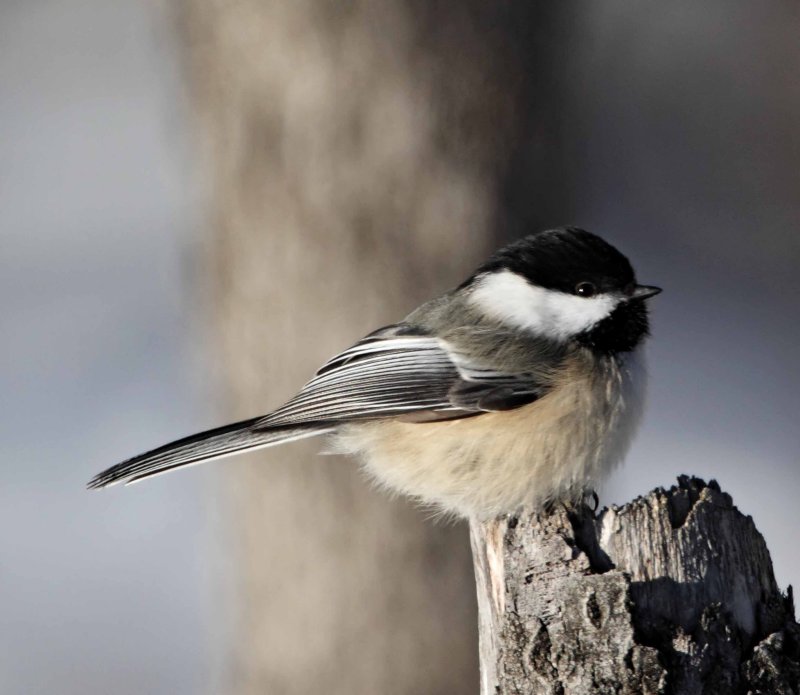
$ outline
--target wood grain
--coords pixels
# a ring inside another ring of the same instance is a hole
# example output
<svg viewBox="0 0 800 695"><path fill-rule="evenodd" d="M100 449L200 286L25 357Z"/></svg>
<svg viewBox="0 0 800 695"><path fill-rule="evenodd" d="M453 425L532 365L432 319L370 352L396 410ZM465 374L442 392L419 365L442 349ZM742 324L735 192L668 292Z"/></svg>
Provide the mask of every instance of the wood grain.
<svg viewBox="0 0 800 695"><path fill-rule="evenodd" d="M776 583L767 546L750 517L743 515L716 483L683 476L670 490L658 489L623 506L606 509L596 516L586 506L575 510L557 507L549 515L530 512L471 525L480 617L480 646L483 694L554 694L707 695L722 693L797 693L800 686L800 652L792 598L781 593Z"/></svg>

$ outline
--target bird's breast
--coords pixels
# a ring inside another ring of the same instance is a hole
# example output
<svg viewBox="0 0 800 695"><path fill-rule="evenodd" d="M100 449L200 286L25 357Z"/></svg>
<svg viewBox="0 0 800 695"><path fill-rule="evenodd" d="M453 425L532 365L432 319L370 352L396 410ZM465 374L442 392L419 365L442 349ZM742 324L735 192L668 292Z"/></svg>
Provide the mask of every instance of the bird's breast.
<svg viewBox="0 0 800 695"><path fill-rule="evenodd" d="M616 356L597 357L585 349L570 357L554 387L543 398L517 409L440 422L416 423L387 420L349 424L337 433L334 450L359 455L371 475L383 486L407 494L425 504L462 516L488 517L513 511L523 504L541 505L550 500L573 498L590 489L624 457L639 419L644 397L644 377L641 355L637 352Z"/></svg>

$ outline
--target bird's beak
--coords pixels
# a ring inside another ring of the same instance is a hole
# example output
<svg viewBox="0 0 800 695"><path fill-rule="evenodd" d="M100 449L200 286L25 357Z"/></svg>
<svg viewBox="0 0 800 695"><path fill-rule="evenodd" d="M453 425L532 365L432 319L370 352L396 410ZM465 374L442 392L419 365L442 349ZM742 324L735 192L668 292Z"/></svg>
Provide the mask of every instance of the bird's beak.
<svg viewBox="0 0 800 695"><path fill-rule="evenodd" d="M650 298L662 292L661 288L653 286L637 285L634 289L633 293L630 295L630 299L641 300Z"/></svg>

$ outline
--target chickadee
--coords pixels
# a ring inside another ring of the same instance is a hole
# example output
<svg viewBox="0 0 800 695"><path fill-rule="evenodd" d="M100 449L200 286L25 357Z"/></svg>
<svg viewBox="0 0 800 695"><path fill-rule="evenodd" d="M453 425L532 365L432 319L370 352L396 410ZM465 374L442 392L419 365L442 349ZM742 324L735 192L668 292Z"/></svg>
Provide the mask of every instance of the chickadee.
<svg viewBox="0 0 800 695"><path fill-rule="evenodd" d="M325 363L295 397L269 414L184 438L123 462L97 475L88 485L96 489L122 482L134 482L175 469L228 455L320 435L331 435L333 451L357 455L379 483L450 514L487 518L529 504L540 506L556 500L577 500L624 458L641 415L644 386L640 347L649 330L645 300L661 292L659 288L638 284L628 259L599 237L578 228L562 228L527 236L499 250L458 287L420 306L402 322L379 329Z"/></svg>

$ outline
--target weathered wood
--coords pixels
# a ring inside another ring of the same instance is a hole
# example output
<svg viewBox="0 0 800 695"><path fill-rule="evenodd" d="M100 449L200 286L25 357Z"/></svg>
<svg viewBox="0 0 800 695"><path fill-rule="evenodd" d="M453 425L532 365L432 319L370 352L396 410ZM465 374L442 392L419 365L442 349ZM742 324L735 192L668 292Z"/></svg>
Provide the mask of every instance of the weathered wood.
<svg viewBox="0 0 800 695"><path fill-rule="evenodd" d="M560 506L547 515L528 512L471 525L480 619L481 693L547 694L716 695L722 693L783 694L800 693L800 629L795 621L791 591L784 597L775 582L768 549L751 518L742 514L716 483L683 476L671 490L658 489L619 508L605 509L596 516L586 507L570 511Z"/></svg>

